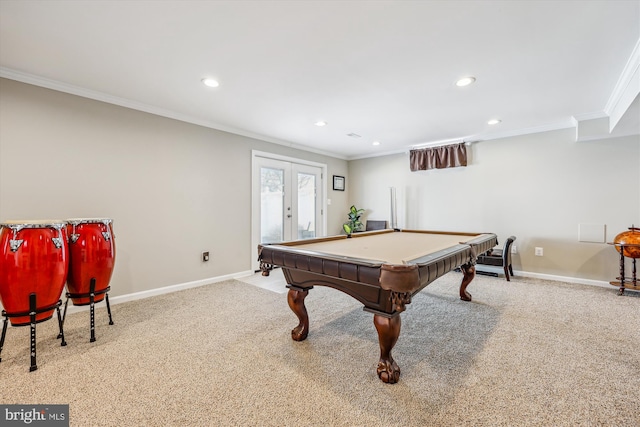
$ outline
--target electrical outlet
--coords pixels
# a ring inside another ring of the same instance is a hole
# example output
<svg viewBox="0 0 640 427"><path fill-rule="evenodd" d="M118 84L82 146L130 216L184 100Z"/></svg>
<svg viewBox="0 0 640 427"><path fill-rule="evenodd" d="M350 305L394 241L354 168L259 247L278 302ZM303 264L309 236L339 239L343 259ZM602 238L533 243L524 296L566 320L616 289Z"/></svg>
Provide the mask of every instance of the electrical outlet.
<svg viewBox="0 0 640 427"><path fill-rule="evenodd" d="M535 247L535 255L538 256L543 256L543 248L541 247Z"/></svg>
<svg viewBox="0 0 640 427"><path fill-rule="evenodd" d="M517 254L517 248L515 244L512 244L511 247L511 251L510 249L511 254Z"/></svg>
<svg viewBox="0 0 640 427"><path fill-rule="evenodd" d="M206 252L202 252L202 261L205 262L209 261L209 253L207 250Z"/></svg>

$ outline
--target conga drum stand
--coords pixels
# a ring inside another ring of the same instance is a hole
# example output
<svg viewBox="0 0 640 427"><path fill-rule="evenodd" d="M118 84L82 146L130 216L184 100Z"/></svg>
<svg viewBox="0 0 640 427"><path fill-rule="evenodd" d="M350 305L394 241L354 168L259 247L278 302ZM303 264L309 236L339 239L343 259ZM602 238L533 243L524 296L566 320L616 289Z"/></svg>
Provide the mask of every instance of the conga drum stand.
<svg viewBox="0 0 640 427"><path fill-rule="evenodd" d="M113 325L112 315L108 298L108 292L110 287L99 291L95 291L96 279L92 278L90 281L89 293L66 293L66 298L62 320L63 323L66 315L69 298L89 298L90 312L90 333L91 335L90 342L96 342L95 331L95 296L105 294L105 298L109 320L109 325Z"/></svg>
<svg viewBox="0 0 640 427"><path fill-rule="evenodd" d="M61 338L61 346L66 346L67 344L64 337L63 324L63 320L60 313L60 307L63 301L59 300L56 304L44 308L36 309L36 293L31 293L29 296L29 312L13 313L8 313L4 310L1 312L4 319L2 335L0 339L0 355L2 351L6 335L8 323L8 319L12 317L19 317L30 316L30 355L31 361L30 372L37 370L36 355L36 324L39 323L36 319L36 315L43 312L49 311L55 308L57 311L58 323L60 332L57 338ZM27 326L25 325L16 325L19 326ZM0 358L0 363L2 359Z"/></svg>

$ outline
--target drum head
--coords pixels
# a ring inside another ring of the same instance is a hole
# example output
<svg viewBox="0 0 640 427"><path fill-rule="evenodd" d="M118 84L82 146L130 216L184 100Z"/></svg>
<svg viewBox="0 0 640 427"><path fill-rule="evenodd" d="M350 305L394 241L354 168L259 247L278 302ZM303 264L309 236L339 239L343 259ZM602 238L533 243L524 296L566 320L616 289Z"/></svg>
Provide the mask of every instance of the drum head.
<svg viewBox="0 0 640 427"><path fill-rule="evenodd" d="M20 229L27 228L59 228L67 224L64 220L50 219L46 219L44 220L11 220L0 223L0 225L9 228L16 228Z"/></svg>
<svg viewBox="0 0 640 427"><path fill-rule="evenodd" d="M72 219L67 219L66 222L72 225L86 224L97 223L102 223L106 225L113 223L112 219L106 218L70 218Z"/></svg>

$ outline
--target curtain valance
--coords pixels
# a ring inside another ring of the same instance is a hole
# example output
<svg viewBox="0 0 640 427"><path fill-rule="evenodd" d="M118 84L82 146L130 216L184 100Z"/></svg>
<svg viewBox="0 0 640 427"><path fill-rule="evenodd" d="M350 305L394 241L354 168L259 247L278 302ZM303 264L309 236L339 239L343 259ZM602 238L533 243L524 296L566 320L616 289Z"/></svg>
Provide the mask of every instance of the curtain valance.
<svg viewBox="0 0 640 427"><path fill-rule="evenodd" d="M410 151L410 167L411 171L456 167L467 166L467 155L465 142L457 144L421 149L415 149Z"/></svg>

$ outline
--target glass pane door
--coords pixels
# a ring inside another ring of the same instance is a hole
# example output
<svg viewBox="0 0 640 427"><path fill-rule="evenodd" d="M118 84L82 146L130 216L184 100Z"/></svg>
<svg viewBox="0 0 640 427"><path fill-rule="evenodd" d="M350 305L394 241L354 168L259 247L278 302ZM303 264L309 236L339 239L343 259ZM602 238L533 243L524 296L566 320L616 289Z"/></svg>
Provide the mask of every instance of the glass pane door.
<svg viewBox="0 0 640 427"><path fill-rule="evenodd" d="M252 201L251 224L252 268L255 272L258 267L257 257L252 255L260 243L272 243L323 236L326 220L323 214L324 199L323 192L324 185L323 175L326 165L311 163L292 158L264 153L252 152Z"/></svg>
<svg viewBox="0 0 640 427"><path fill-rule="evenodd" d="M285 240L284 209L285 209L284 202L285 170L281 169L264 166L260 168L260 190L261 198L260 202L261 216L261 224L260 229L261 231L260 242L275 242Z"/></svg>
<svg viewBox="0 0 640 427"><path fill-rule="evenodd" d="M259 243L270 243L315 237L322 226L319 193L318 188L321 181L322 169L316 166L299 164L275 159L257 158L255 171L259 180L258 187L254 187L259 193L259 199L255 199L260 208L259 221L255 223L259 228Z"/></svg>
<svg viewBox="0 0 640 427"><path fill-rule="evenodd" d="M302 239L316 237L316 188L317 182L315 174L303 172L297 172L297 238Z"/></svg>

